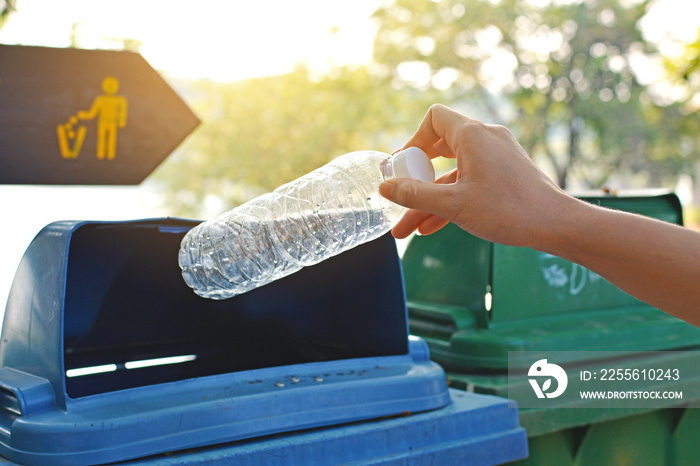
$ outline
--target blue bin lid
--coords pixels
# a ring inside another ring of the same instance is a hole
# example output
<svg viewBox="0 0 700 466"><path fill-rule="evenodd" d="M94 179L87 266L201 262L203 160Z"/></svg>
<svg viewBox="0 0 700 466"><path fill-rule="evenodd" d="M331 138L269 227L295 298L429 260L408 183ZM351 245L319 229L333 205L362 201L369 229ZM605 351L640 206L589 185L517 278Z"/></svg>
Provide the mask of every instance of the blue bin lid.
<svg viewBox="0 0 700 466"><path fill-rule="evenodd" d="M430 361L424 341L408 337L405 299L400 262L393 239L388 235L253 291L228 300L216 301L199 298L183 283L177 261L180 239L196 222L171 218L122 222L56 222L45 227L30 244L18 268L7 304L0 346L0 455L27 464L99 464L264 435L443 407L450 402L442 369Z"/></svg>
<svg viewBox="0 0 700 466"><path fill-rule="evenodd" d="M519 426L518 411L515 402L502 398L450 389L452 403L444 408L394 417L276 435L206 448L155 456L131 462L128 465L171 466L175 464L200 465L224 464L235 465L241 464L292 465L367 464L387 466L394 465L459 465L482 466L508 463L528 457L527 435L525 429Z"/></svg>

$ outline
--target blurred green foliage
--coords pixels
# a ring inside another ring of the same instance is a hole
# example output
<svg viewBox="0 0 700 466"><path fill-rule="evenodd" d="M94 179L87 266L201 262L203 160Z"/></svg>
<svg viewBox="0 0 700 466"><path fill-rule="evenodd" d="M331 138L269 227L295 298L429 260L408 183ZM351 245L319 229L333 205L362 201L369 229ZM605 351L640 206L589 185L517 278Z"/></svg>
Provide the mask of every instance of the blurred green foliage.
<svg viewBox="0 0 700 466"><path fill-rule="evenodd" d="M691 136L698 132L698 116L683 114L680 103L663 101L663 96L655 95L637 73L647 73L643 68L659 55L654 45L646 42L637 26L649 4L648 0L542 1L520 0L450 0L434 1L395 0L377 11L375 16L381 25L375 44L375 60L392 70L397 79L402 79L402 67L423 65L430 78L416 87L432 88L445 76L452 77L451 85L446 90L449 100L489 122L503 124L511 128L529 153L548 167L558 183L565 187L571 178L591 187L598 187L612 179L630 184L657 186L672 183L680 172L686 172L699 145Z"/></svg>
<svg viewBox="0 0 700 466"><path fill-rule="evenodd" d="M508 125L535 160L561 185L591 188L673 187L680 173L690 173L700 151L700 118L697 111L688 112L688 100L669 99L648 80L649 67L663 60L655 45L647 42L637 27L651 0L391 0L373 14L379 28L374 45L374 63L361 67L335 68L324 76L314 76L302 66L288 74L225 84L202 81L191 83L186 99L204 123L151 179L163 186L172 214L202 218L224 211L298 177L347 152L366 148L390 152L401 147L417 126L431 102L443 102L486 122ZM698 54L692 62L667 63L667 68L689 85L698 83ZM689 44L689 54L700 49L699 44Z"/></svg>
<svg viewBox="0 0 700 466"><path fill-rule="evenodd" d="M0 4L0 30L4 26L8 19L11 14L16 11L16 0L3 0Z"/></svg>
<svg viewBox="0 0 700 466"><path fill-rule="evenodd" d="M214 214L206 204L207 200L215 199L214 209L224 211L313 170L344 153L367 149L389 152L399 149L411 134L434 97L414 90L399 91L371 74L366 67L340 68L325 76L314 77L302 66L288 74L254 79L225 84L200 80L191 84L188 101L203 123L176 154L155 172L154 181L163 185L169 210L174 214L199 218Z"/></svg>
<svg viewBox="0 0 700 466"><path fill-rule="evenodd" d="M683 100L686 104L684 110L686 114L688 114L700 111L700 26L697 32L696 38L693 42L683 45L684 52L678 56L672 57L665 57L665 66L668 71L670 80L674 83L682 86L684 93Z"/></svg>

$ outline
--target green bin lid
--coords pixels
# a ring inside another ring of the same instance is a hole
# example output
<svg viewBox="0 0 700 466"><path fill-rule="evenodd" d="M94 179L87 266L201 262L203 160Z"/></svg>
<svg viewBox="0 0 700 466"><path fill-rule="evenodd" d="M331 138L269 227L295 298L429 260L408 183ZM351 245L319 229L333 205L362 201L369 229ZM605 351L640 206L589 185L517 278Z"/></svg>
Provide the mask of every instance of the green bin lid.
<svg viewBox="0 0 700 466"><path fill-rule="evenodd" d="M560 258L528 248L505 246L482 240L451 224L432 235L412 238L403 256L403 263L411 332L426 339L430 345L432 358L451 370L480 369L503 370L508 367L508 351L644 351L677 349L700 344L700 329L639 301L588 269ZM579 195L582 200L610 208L638 213L669 222L682 224L682 208L676 195L666 192L645 192L616 195Z"/></svg>

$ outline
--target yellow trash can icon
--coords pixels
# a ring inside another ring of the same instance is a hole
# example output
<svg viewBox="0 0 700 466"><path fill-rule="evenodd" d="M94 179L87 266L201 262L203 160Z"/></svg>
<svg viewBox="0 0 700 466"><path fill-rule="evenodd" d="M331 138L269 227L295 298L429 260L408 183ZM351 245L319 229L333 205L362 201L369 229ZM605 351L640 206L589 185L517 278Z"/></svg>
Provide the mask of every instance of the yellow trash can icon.
<svg viewBox="0 0 700 466"><path fill-rule="evenodd" d="M116 94L119 88L119 81L114 76L106 76L102 82L102 89L104 93L95 98L89 111L78 111L76 116L71 116L68 122L57 126L57 133L60 152L63 158L76 158L80 153L87 129L84 125L76 126L79 120L97 119L97 145L96 154L98 159L114 159L116 154L117 134L118 129L126 126L127 108L127 98Z"/></svg>

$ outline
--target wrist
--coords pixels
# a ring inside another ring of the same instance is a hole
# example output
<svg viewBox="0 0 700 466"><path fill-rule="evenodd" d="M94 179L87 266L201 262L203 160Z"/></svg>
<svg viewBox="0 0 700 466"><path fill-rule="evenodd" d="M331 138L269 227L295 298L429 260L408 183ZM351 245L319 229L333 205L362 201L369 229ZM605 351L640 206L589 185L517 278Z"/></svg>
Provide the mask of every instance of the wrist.
<svg viewBox="0 0 700 466"><path fill-rule="evenodd" d="M567 194L562 191L554 198L546 208L548 216L541 221L541 226L535 238L536 243L533 248L542 252L558 256L572 261L576 261L578 250L582 248L585 241L593 239L588 229L591 225L588 219L594 206Z"/></svg>

